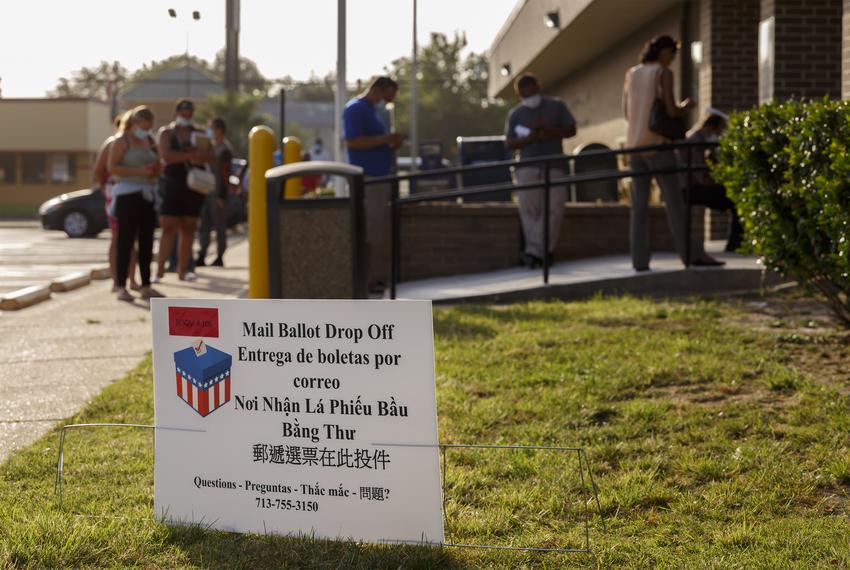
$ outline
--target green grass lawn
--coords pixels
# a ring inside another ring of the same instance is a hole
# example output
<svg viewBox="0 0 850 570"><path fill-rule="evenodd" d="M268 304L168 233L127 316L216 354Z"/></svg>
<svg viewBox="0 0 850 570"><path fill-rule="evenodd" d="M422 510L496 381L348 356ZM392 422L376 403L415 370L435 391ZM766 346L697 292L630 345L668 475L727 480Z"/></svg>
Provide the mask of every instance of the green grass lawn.
<svg viewBox="0 0 850 570"><path fill-rule="evenodd" d="M152 433L139 430L70 432L66 449L64 510L59 509L53 493L58 431L15 454L0 469L0 567L279 568L587 568L850 568L850 334L833 328L806 298L783 296L766 300L658 302L620 297L577 303L535 303L496 307L463 307L435 310L438 412L441 442L580 446L586 449L599 488L604 530L595 504L589 502L591 554L544 554L445 548L381 546L226 533L161 525L152 520ZM464 543L576 548L582 546L585 499L574 456L525 451L456 451L449 451L446 497L449 541ZM153 422L151 364L147 361L107 389L71 422Z"/></svg>

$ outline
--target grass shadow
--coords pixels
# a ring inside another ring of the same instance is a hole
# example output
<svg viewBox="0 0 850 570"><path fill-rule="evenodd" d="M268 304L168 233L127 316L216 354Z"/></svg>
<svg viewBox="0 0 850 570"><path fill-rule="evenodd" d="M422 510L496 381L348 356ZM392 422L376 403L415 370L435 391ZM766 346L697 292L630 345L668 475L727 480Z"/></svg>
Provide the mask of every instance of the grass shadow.
<svg viewBox="0 0 850 570"><path fill-rule="evenodd" d="M308 536L289 536L241 534L207 530L199 526L169 526L167 542L178 549L194 564L201 568L260 569L265 568L323 568L369 569L434 568L460 569L473 568L468 563L457 559L452 551L442 547L367 544L352 541L315 539Z"/></svg>

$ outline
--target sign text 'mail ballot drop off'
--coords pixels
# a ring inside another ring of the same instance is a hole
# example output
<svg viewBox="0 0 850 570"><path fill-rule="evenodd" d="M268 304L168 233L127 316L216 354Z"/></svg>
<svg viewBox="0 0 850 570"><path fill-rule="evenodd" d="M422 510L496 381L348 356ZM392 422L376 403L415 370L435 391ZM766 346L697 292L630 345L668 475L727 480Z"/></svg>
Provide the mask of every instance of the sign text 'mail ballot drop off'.
<svg viewBox="0 0 850 570"><path fill-rule="evenodd" d="M172 523L202 523L226 531L312 535L321 538L349 538L368 541L443 542L435 396L432 319L430 302L231 300L223 301L156 299L151 302L153 319L156 435L155 444L155 512Z"/></svg>

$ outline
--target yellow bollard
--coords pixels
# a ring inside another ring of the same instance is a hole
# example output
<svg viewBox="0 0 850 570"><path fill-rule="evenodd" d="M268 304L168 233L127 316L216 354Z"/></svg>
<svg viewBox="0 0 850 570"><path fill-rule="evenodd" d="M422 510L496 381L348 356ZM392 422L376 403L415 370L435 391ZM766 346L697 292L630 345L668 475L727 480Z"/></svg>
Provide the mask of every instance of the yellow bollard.
<svg viewBox="0 0 850 570"><path fill-rule="evenodd" d="M274 134L267 126L254 126L249 133L249 169L248 220L249 252L249 284L248 297L254 299L269 298L269 277L267 221L266 171L273 167Z"/></svg>
<svg viewBox="0 0 850 570"><path fill-rule="evenodd" d="M283 147L283 164L289 164L301 161L301 141L296 137L284 137L282 141ZM285 182L284 198L301 198L301 178L290 178Z"/></svg>

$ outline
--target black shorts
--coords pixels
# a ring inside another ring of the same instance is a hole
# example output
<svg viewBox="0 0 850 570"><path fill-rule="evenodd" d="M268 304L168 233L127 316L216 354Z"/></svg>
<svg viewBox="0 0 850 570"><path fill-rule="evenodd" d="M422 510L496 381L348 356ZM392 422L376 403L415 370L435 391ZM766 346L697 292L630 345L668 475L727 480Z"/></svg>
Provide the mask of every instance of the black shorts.
<svg viewBox="0 0 850 570"><path fill-rule="evenodd" d="M199 217L205 200L206 196L202 194L189 189L186 184L185 179L179 180L173 177L166 176L164 183L163 194L163 198L160 210L160 215L164 216L187 217Z"/></svg>

